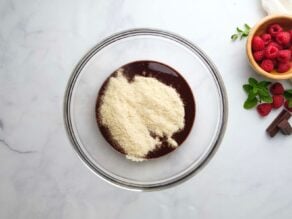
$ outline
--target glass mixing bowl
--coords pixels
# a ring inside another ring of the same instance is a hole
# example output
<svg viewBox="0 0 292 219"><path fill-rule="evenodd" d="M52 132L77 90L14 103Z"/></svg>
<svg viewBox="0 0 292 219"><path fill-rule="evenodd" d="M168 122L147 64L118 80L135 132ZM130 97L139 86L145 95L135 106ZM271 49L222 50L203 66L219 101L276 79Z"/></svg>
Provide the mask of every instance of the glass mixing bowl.
<svg viewBox="0 0 292 219"><path fill-rule="evenodd" d="M149 29L133 29L113 35L102 41L84 56L76 67L69 81L65 96L64 109L64 118L68 134L75 150L84 163L96 174L107 181L120 187L138 191L159 189L174 185L187 179L201 169L210 159L217 149L225 131L227 119L227 100L223 83L218 71L209 59L197 46L181 37L165 31ZM101 134L97 125L95 115L95 105L98 92L103 83L110 74L123 65L138 60L152 60L167 64L178 71L186 80L191 88L195 99L196 107L196 113L194 125L187 139L173 152L159 158L141 162L134 162L129 160L110 146Z"/></svg>

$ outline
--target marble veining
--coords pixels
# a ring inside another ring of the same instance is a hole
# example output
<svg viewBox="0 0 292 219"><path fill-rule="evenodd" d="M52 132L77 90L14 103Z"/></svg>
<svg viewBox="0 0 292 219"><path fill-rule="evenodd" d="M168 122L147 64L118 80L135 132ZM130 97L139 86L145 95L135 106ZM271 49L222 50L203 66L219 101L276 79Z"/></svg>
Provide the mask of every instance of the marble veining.
<svg viewBox="0 0 292 219"><path fill-rule="evenodd" d="M246 111L241 107L246 94L240 88L250 75L260 79L248 65L244 51L245 41L231 43L230 38L236 27L248 23L253 26L265 14L261 7L260 1L248 0L197 1L187 0L136 1L132 0L62 0L28 0L24 1L8 0L0 0L0 219L77 218L127 219L142 218L198 218L209 219L244 218L287 219L292 217L292 170L291 159L292 149L291 139L280 135L270 141L264 131L279 111L273 111L268 118L260 119L255 111ZM217 153L209 164L193 178L178 186L166 190L142 193L132 192L115 187L105 182L89 170L81 161L73 149L67 137L63 121L63 99L67 82L75 66L83 55L103 38L119 31L138 27L159 28L177 33L197 44L211 59L216 65L225 83L229 100L229 120L225 136Z"/></svg>
<svg viewBox="0 0 292 219"><path fill-rule="evenodd" d="M36 151L29 150L23 151L16 149L15 149L3 139L0 139L0 143L5 146L11 151L19 154L24 154L35 153Z"/></svg>
<svg viewBox="0 0 292 219"><path fill-rule="evenodd" d="M0 118L0 129L4 130L2 129L4 129L4 125L2 120Z"/></svg>

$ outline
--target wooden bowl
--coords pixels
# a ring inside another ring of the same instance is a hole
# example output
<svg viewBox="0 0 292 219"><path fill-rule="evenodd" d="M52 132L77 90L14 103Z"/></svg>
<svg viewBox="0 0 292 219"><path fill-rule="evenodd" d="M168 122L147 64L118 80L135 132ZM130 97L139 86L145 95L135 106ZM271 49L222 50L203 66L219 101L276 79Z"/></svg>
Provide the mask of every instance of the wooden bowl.
<svg viewBox="0 0 292 219"><path fill-rule="evenodd" d="M258 73L269 78L279 80L288 79L292 79L292 69L291 67L289 71L283 73L279 73L274 70L272 72L268 72L264 71L254 59L253 57L252 50L252 45L251 47L253 37L259 35L260 35L265 32L268 26L274 23L277 23L281 25L284 29L285 30L292 29L292 16L288 15L271 15L273 16L268 16L263 19L254 26L251 30L248 37L246 45L246 51L249 62L253 69ZM292 65L291 61L290 62Z"/></svg>

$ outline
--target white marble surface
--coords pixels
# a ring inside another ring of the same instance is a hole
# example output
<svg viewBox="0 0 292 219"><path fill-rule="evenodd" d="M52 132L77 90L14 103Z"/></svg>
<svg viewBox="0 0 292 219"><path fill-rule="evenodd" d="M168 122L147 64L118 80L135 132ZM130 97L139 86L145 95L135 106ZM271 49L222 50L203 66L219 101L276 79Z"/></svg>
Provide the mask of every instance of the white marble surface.
<svg viewBox="0 0 292 219"><path fill-rule="evenodd" d="M231 43L229 39L236 26L246 22L252 25L265 15L260 6L260 2L255 0L223 0L219 1L191 0L163 0L157 1L115 0L53 0L49 1L29 0L0 0L0 219L41 218L97 218L114 219L125 218L129 219L140 218L244 218L292 218L292 143L291 138L280 136L270 140L263 131L279 111L275 111L267 118L261 120L255 111L246 111L241 107L245 96L241 86L253 72L248 65L244 51L244 41ZM145 27L160 28L178 33L199 45L210 57L218 67L225 82L229 99L229 121L225 137L216 155L203 171L185 183L176 187L158 192L140 193L123 190L108 184L96 176L80 161L67 138L63 122L62 105L66 83L75 65L82 56L99 41L112 33L134 27Z"/></svg>

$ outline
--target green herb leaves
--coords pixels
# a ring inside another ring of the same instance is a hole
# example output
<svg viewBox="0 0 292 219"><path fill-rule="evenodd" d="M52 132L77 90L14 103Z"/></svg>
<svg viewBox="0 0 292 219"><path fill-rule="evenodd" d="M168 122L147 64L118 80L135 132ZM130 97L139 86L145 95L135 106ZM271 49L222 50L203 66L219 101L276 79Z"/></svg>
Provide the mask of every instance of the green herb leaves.
<svg viewBox="0 0 292 219"><path fill-rule="evenodd" d="M257 80L253 78L249 78L248 80L248 84L244 84L243 87L243 88L248 95L248 96L243 106L246 109L250 109L254 107L259 103L265 102L268 103L272 103L272 98L267 87L272 83L268 81L262 81L258 82Z"/></svg>
<svg viewBox="0 0 292 219"><path fill-rule="evenodd" d="M238 39L240 39L240 40L245 37L247 37L249 33L251 28L248 24L244 24L244 26L243 30L238 27L236 29L237 33L233 34L231 37L232 41L234 41Z"/></svg>
<svg viewBox="0 0 292 219"><path fill-rule="evenodd" d="M284 96L288 102L288 106L289 108L292 107L292 89L288 89L290 90L285 90L284 95Z"/></svg>

